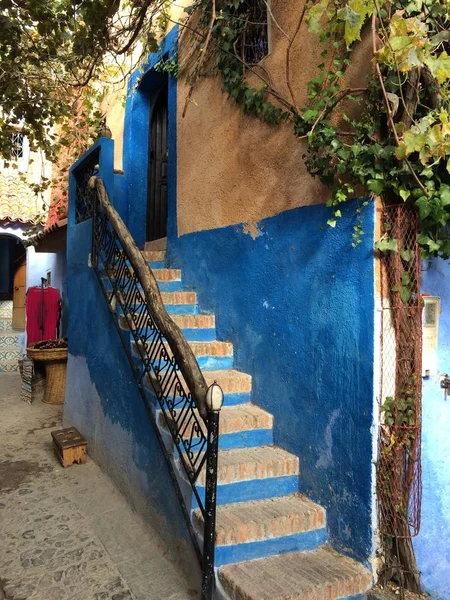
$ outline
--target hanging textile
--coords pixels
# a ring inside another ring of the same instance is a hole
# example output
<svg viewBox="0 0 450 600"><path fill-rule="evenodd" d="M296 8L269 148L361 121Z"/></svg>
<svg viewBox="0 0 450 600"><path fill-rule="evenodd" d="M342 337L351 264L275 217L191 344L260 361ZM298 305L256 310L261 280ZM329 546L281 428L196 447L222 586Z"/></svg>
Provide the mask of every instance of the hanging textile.
<svg viewBox="0 0 450 600"><path fill-rule="evenodd" d="M55 288L51 287L42 287L36 286L28 289L26 301L26 321L27 341L28 345L32 344L39 341L57 339L57 328L60 316L61 302L59 291Z"/></svg>

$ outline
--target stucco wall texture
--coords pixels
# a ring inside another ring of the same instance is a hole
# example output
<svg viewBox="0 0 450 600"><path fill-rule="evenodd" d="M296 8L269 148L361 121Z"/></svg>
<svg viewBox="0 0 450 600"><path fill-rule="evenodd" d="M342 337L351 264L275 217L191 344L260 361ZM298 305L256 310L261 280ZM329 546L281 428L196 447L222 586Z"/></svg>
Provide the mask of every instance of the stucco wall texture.
<svg viewBox="0 0 450 600"><path fill-rule="evenodd" d="M253 226L260 220L296 207L323 203L330 197L330 190L308 174L302 157L306 150L306 143L294 136L292 124L273 126L264 124L254 117L244 115L242 109L222 90L220 77L202 79L196 84L192 99L183 115L189 87L180 79L177 83L177 221L178 235L245 222ZM290 78L295 99L290 98L286 76L286 54L289 41L279 28L291 36L295 29L304 4L303 0L271 0L271 10L279 27L272 21L270 27L270 53L255 70L263 74L267 72L275 88L289 101L300 107L305 106L308 81L318 74L317 65L324 61L321 56L324 46L320 44L318 36L308 33L305 24L292 45ZM123 158L123 144L125 109L123 103L124 90L117 89L114 93L105 97L102 106L115 141L114 165L116 169L126 168ZM370 49L370 37L365 35L353 55L351 65L346 73L345 85L351 87L364 86ZM173 5L169 31L183 14L182 5L190 3L184 0ZM180 45L180 55L189 39L189 35L185 35ZM257 85L259 80L257 76L250 74L251 84Z"/></svg>
<svg viewBox="0 0 450 600"><path fill-rule="evenodd" d="M220 78L201 79L196 85L191 104L182 118L188 88L182 81L178 82L177 155L177 202L179 235L191 232L245 222L255 223L262 219L296 207L326 202L331 192L308 174L302 157L306 150L306 144L294 137L292 124L273 126L263 124L254 117L244 115L242 109L222 91ZM291 54L291 81L294 92L294 104L300 107L305 106L308 81L318 74L317 65L324 61L321 54L324 49L317 35L309 34L304 25L292 45ZM270 30L271 52L261 63L260 74L268 73L273 85L287 100L292 102L286 82L286 56L289 40L272 21ZM271 0L271 10L280 28L289 35L293 35L304 4L303 0ZM366 84L363 63L367 58L369 40L365 38L353 57L353 61L346 78L346 85L353 88ZM252 74L252 84L259 80ZM181 57L183 53L183 41L180 45Z"/></svg>
<svg viewBox="0 0 450 600"><path fill-rule="evenodd" d="M351 249L352 228L355 222L354 205L344 207L341 227L321 231L318 226L326 221L328 210L324 205L297 208L263 220L254 239L245 233L243 224L181 236L169 246L173 265L182 268L183 283L197 292L201 309L215 313L218 339L233 342L235 367L252 375L252 401L274 415L274 438L276 444L300 457L300 489L327 509L327 528L330 541L335 548L362 561L368 561L372 552L371 512L372 508L372 430L373 422L374 286L373 236L375 207L372 202L363 212L365 234L359 248Z"/></svg>

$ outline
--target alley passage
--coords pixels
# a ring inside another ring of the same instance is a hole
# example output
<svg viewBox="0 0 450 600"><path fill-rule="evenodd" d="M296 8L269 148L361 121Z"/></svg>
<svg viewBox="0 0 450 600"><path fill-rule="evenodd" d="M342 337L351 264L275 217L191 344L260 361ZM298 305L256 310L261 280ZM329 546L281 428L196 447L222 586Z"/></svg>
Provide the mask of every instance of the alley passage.
<svg viewBox="0 0 450 600"><path fill-rule="evenodd" d="M106 475L90 460L85 464L63 469L53 454L50 431L62 427L62 407L37 403L30 406L20 400L21 377L15 374L0 374L0 600L3 592L8 600L195 600L196 595L167 557L167 550L155 533L134 513Z"/></svg>

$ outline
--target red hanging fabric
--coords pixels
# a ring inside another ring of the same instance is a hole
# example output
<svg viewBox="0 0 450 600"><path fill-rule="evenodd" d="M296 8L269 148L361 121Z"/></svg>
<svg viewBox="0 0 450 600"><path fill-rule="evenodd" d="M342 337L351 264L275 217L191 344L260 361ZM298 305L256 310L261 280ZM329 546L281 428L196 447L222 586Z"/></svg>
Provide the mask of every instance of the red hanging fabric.
<svg viewBox="0 0 450 600"><path fill-rule="evenodd" d="M55 288L51 287L42 288L38 286L28 288L26 302L26 322L27 342L29 345L39 341L57 339L57 326L60 314L61 303L59 291Z"/></svg>

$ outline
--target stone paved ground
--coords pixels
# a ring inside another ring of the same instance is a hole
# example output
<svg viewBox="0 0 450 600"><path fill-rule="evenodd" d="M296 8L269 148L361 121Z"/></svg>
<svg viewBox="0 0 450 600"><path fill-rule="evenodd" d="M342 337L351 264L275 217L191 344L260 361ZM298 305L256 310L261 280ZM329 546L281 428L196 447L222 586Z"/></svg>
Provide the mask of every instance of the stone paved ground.
<svg viewBox="0 0 450 600"><path fill-rule="evenodd" d="M131 509L109 479L93 461L63 469L53 454L50 431L61 427L62 407L35 403L31 407L20 400L20 377L16 374L0 374L0 600L3 600L2 590L8 600L193 600L198 597L167 557L167 549L155 533Z"/></svg>

